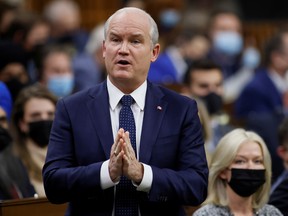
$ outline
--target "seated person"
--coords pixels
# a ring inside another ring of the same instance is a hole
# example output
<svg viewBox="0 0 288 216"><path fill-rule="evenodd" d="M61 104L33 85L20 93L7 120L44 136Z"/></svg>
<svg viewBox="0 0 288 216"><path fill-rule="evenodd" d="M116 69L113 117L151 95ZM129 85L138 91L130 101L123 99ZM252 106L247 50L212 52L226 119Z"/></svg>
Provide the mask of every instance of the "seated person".
<svg viewBox="0 0 288 216"><path fill-rule="evenodd" d="M26 170L20 159L15 156L12 151L12 138L9 132L8 127L8 118L4 109L1 105L4 101L0 97L0 200L16 199L28 197L34 197L35 191L29 180L29 178Z"/></svg>
<svg viewBox="0 0 288 216"><path fill-rule="evenodd" d="M278 146L277 151L278 154L283 161L283 163L285 168L281 175L280 175L272 186L270 196L269 203L273 205L279 209L283 214L284 216L288 216L288 118L286 118L282 123L279 128L278 134L279 142L280 145Z"/></svg>
<svg viewBox="0 0 288 216"><path fill-rule="evenodd" d="M38 82L49 90L53 94L59 98L64 97L73 93L74 91L74 74L72 68L72 52L68 46L58 45L47 45L41 50L38 61L37 60L36 67L38 75Z"/></svg>
<svg viewBox="0 0 288 216"><path fill-rule="evenodd" d="M236 101L234 107L235 115L240 121L244 122L244 127L249 130L252 130L259 134L264 140L268 148L272 158L273 163L272 166L273 181L283 172L284 168L281 158L277 154L278 140L277 131L283 119L287 114L288 107L286 107L285 96L288 92L288 83L286 78L288 74L288 65L286 60L282 60L287 58L287 53L283 51L288 49L288 29L280 29L269 39L265 45L263 63L263 67L259 68L251 80L245 86Z"/></svg>
<svg viewBox="0 0 288 216"><path fill-rule="evenodd" d="M223 98L224 93L223 86L223 76L222 69L219 65L212 61L203 59L205 60L196 61L188 67L185 75L184 82L183 93L197 100L199 105L200 100L204 104L208 112L209 118L209 125L211 129L211 139L207 141L207 149L209 152L213 152L218 142L227 132L231 131L234 127L230 120L230 115L224 107ZM203 110L204 109L199 109L201 113Z"/></svg>
<svg viewBox="0 0 288 216"><path fill-rule="evenodd" d="M204 204L201 208L194 212L193 216L220 215L243 215L247 216L258 215L258 216L271 215L275 216L282 215L280 211L273 206L266 204L268 202L271 180L271 158L268 150L263 140L260 136L253 132L240 129L234 129L234 130L226 134L219 142L211 159L209 175L208 197Z"/></svg>
<svg viewBox="0 0 288 216"><path fill-rule="evenodd" d="M39 197L45 196L42 178L42 168L45 161L50 132L54 118L54 115L57 98L44 87L36 84L23 89L20 93L15 102L12 114L12 124L14 131L16 140L15 141L15 145L17 152L28 171L31 183L32 183Z"/></svg>

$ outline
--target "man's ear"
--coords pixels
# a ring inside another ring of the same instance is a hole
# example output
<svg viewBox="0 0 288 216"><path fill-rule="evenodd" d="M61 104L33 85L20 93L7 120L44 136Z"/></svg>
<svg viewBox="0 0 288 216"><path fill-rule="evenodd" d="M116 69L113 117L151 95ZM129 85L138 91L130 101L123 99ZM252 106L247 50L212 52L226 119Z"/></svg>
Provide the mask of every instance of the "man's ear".
<svg viewBox="0 0 288 216"><path fill-rule="evenodd" d="M154 47L152 51L151 62L155 62L157 59L159 55L160 51L160 44L157 43Z"/></svg>
<svg viewBox="0 0 288 216"><path fill-rule="evenodd" d="M284 161L288 161L288 152L285 147L281 145L282 146L278 146L277 149L277 153L280 158Z"/></svg>
<svg viewBox="0 0 288 216"><path fill-rule="evenodd" d="M105 40L103 40L102 45L102 55L104 59L106 55L106 49Z"/></svg>

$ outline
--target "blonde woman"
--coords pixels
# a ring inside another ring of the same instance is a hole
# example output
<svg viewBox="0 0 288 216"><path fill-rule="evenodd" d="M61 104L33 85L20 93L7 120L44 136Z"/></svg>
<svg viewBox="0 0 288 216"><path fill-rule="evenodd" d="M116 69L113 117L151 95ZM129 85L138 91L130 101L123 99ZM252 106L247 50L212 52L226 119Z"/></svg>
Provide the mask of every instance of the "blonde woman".
<svg viewBox="0 0 288 216"><path fill-rule="evenodd" d="M278 209L273 206L267 204L270 189L271 179L271 159L267 148L262 138L254 132L241 129L234 129L234 130L226 134L219 142L211 159L208 192L208 197L203 206L194 213L193 216L219 215L224 216L258 216L271 215L275 216L282 215Z"/></svg>

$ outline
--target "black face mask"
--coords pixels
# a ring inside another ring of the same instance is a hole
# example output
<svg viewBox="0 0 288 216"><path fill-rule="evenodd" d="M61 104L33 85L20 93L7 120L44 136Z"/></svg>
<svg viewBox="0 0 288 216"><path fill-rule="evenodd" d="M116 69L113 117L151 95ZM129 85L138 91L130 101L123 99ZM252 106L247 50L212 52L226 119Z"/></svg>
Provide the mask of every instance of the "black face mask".
<svg viewBox="0 0 288 216"><path fill-rule="evenodd" d="M50 133L53 121L49 120L43 120L39 121L31 122L29 124L29 132L28 134L35 143L40 147L45 147L48 145Z"/></svg>
<svg viewBox="0 0 288 216"><path fill-rule="evenodd" d="M9 130L7 130L4 128L0 126L0 152L1 152L9 146L9 145L12 141L12 139L8 131Z"/></svg>
<svg viewBox="0 0 288 216"><path fill-rule="evenodd" d="M265 169L256 170L254 169L231 169L231 178L230 182L228 182L229 185L235 193L242 197L248 197L256 192L265 182Z"/></svg>
<svg viewBox="0 0 288 216"><path fill-rule="evenodd" d="M222 97L219 95L213 92L211 92L207 95L199 98L201 98L205 104L208 111L210 115L219 113L221 110L223 106L223 104Z"/></svg>

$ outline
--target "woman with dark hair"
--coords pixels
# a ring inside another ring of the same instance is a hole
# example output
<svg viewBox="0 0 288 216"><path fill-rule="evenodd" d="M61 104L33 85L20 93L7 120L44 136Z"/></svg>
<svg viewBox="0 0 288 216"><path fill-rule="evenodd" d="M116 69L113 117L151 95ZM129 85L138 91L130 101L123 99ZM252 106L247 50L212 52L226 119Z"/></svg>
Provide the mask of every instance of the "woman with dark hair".
<svg viewBox="0 0 288 216"><path fill-rule="evenodd" d="M12 115L12 124L16 138L15 143L16 150L21 159L28 171L31 182L35 188L37 194L41 197L45 196L42 178L42 168L45 161L50 132L54 115L57 98L53 95L44 87L40 85L33 85L28 87L27 87L20 92L14 104Z"/></svg>

